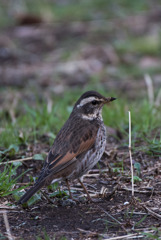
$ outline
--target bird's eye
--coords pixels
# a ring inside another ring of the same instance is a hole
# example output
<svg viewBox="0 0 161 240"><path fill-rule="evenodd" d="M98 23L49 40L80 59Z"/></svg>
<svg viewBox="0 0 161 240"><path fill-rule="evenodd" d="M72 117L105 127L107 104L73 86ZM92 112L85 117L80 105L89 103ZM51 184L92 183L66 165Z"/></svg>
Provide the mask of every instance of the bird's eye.
<svg viewBox="0 0 161 240"><path fill-rule="evenodd" d="M92 101L92 105L94 105L98 104L98 101L94 100Z"/></svg>

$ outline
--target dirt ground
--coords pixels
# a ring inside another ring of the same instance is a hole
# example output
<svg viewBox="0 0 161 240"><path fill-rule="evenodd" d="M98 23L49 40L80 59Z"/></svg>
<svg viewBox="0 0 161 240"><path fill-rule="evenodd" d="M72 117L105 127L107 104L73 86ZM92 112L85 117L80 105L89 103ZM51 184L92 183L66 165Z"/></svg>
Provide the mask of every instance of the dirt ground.
<svg viewBox="0 0 161 240"><path fill-rule="evenodd" d="M99 165L90 171L88 175L84 177L84 182L93 198L96 202L90 203L86 201L83 191L77 181L71 184L74 198L79 198L79 202L73 202L65 197L59 198L60 197L51 198L53 202L52 204L43 196L41 200L27 209L17 206L15 201L12 196L0 199L1 209L6 209L11 232L15 239L35 239L39 236L43 239L47 239L46 234L52 239L102 239L131 234L135 234L132 239L140 239L140 233L151 231L153 235L159 238L159 234L156 230L161 228L161 156L147 155L142 151L136 151L133 155L133 161L139 162L142 167L140 175L142 181L135 183L135 199L133 199L131 193L129 152L127 147L123 147L124 141L116 130L108 128L108 131L118 135L118 141L109 134L105 153ZM10 94L6 95L5 91L1 92L0 103L2 107L12 104L22 99L31 105L35 98L35 94L41 99L41 93L46 100L50 94L62 94L70 88L83 87L89 83L89 77L92 71L96 73L102 69L107 63L111 68L111 74L113 65L116 69L120 62L124 62L131 61L131 63L144 65L149 64L160 64L160 60L151 58L143 57L138 61L137 55L132 58L127 53L123 60L118 56L113 48L108 44L103 46L102 43L111 42L113 36L123 37L124 33L120 30L122 28L127 31L134 34L149 33L153 28L159 24L161 13L158 9L156 16L152 13L148 13L143 16L137 16L141 21L137 24L136 16L121 21L113 20L110 32L101 32L93 31L93 27L92 23L63 23L52 25L42 23L39 25L25 25L12 27L8 29L1 30L0 35L0 46L4 49L0 53L0 86L7 90ZM133 79L130 81L125 77L120 83L120 78L110 77L107 84L104 74L101 74L101 85L113 91L118 88L118 82L121 93L126 92L128 99L136 99L140 94L145 94L144 81L140 79ZM28 175L37 176L42 166L42 160L35 163L31 160L25 162L19 170L19 173L27 169L31 168L26 177L19 180L19 184L22 185L30 180ZM30 148L25 157L31 156L36 153L47 152L49 148L48 142L44 142L40 140L40 142ZM80 48L79 54L75 51L71 57L71 61L62 63L62 58L66 58L65 53L68 49L68 53L77 48ZM0 214L0 230L1 234L6 235L6 229L3 214ZM154 84L156 88L160 85L157 74L154 78ZM67 190L67 187L63 181L60 185L61 190ZM9 201L15 202L15 206L5 206ZM124 173L117 172L117 168L123 168ZM23 148L22 155L27 150ZM132 25L133 21L136 21L136 25ZM47 189L42 190L47 193ZM111 165L115 170L111 169ZM155 227L152 231L151 227Z"/></svg>
<svg viewBox="0 0 161 240"><path fill-rule="evenodd" d="M51 203L43 196L41 200L28 208L23 209L21 206L10 207L6 208L11 231L13 235L16 239L36 239L37 236L41 236L44 240L46 232L53 240L53 236L57 239L101 239L130 234L135 234L139 232L145 232L153 226L157 229L161 226L161 222L159 213L161 206L161 185L160 162L159 157L150 157L138 152L134 154L133 159L142 164L143 168L141 172L141 176L142 182L135 184L135 199L133 199L131 194L130 171L129 155L127 147L119 148L117 143L112 142L107 145L106 149L108 149L99 163L99 169L96 167L92 170L84 177L84 181L94 201L93 203L88 202L84 196L83 191L77 181L71 184L71 188L73 195L80 202L75 202L71 201L64 196L52 198L53 203ZM32 169L22 181L28 181L27 176L34 175L38 175L42 165L42 161L36 161L37 165L30 160L25 163L20 170ZM123 160L124 169L124 174L115 173L108 167L116 162L118 166L121 158L125 159ZM2 233L6 231L3 218L1 214L0 225ZM60 185L61 190L68 190L66 185L63 181ZM53 192L43 189L48 194ZM4 198L1 206L3 207L4 203ZM8 197L5 201L9 201ZM12 198L9 199L13 202Z"/></svg>

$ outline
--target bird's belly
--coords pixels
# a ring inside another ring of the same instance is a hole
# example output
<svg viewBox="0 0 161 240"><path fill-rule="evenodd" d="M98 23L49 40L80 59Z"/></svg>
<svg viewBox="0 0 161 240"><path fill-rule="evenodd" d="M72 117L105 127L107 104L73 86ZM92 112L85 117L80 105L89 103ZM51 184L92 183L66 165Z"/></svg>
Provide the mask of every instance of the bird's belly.
<svg viewBox="0 0 161 240"><path fill-rule="evenodd" d="M69 180L70 179L78 178L85 174L96 165L96 164L101 158L104 152L106 143L106 130L104 125L101 125L99 129L97 134L96 141L94 145L91 149L81 156L79 157L75 171L69 176Z"/></svg>

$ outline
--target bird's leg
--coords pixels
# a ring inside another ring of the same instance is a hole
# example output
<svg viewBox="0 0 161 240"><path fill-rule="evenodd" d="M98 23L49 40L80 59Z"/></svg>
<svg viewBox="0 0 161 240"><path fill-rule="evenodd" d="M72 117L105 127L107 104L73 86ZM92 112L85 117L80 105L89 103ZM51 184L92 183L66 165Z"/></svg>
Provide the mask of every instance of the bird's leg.
<svg viewBox="0 0 161 240"><path fill-rule="evenodd" d="M73 200L74 200L71 193L70 188L69 182L67 178L66 180L66 182L68 189L70 198Z"/></svg>
<svg viewBox="0 0 161 240"><path fill-rule="evenodd" d="M87 195L88 200L92 202L92 200L89 193L83 183L80 179L78 179L82 187Z"/></svg>

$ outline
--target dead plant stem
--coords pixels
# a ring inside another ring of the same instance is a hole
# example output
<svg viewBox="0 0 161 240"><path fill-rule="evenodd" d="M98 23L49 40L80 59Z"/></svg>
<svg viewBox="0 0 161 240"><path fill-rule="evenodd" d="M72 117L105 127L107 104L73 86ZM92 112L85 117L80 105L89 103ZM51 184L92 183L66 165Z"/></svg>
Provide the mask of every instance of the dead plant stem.
<svg viewBox="0 0 161 240"><path fill-rule="evenodd" d="M13 236L11 234L10 228L8 220L7 213L6 211L3 211L3 216L5 224L7 235L7 236L9 240L14 240Z"/></svg>
<svg viewBox="0 0 161 240"><path fill-rule="evenodd" d="M131 149L131 113L129 110L129 152L131 167L131 174L132 188L132 197L134 197L134 183L133 168L132 154Z"/></svg>

